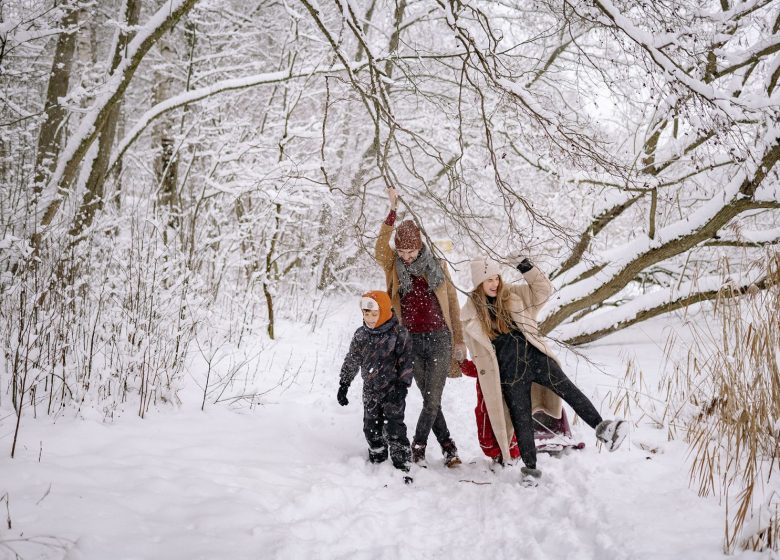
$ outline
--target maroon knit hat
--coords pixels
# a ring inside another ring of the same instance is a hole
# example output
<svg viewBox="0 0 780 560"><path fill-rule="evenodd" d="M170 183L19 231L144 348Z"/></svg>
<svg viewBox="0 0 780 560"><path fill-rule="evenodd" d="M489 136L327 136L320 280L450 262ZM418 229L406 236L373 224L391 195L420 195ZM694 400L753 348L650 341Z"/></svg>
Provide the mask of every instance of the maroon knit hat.
<svg viewBox="0 0 780 560"><path fill-rule="evenodd" d="M395 237L395 246L396 250L414 250L422 248L422 241L420 231L416 224L411 220L405 220L396 228Z"/></svg>

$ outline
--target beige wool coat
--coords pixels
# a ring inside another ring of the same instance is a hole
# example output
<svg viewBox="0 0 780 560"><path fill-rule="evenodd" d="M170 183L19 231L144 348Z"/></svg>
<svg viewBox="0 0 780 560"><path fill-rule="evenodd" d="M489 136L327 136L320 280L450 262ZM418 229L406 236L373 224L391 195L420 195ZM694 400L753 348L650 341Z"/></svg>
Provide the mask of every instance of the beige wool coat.
<svg viewBox="0 0 780 560"><path fill-rule="evenodd" d="M375 246L375 257L385 273L387 290L397 317L402 324L401 307L399 289L400 283L396 267L396 253L389 245L394 227L383 222ZM440 262L446 280L435 289L434 293L442 310L445 322L451 334L453 349L455 344L459 344L464 342L462 333L456 289L451 280L446 263ZM453 356L448 377L458 377L462 375L458 364Z"/></svg>
<svg viewBox="0 0 780 560"><path fill-rule="evenodd" d="M509 413L501 391L499 368L494 348L487 334L483 329L474 305L470 298L461 311L464 338L478 372L478 380L484 399L489 418L503 457L510 457L509 448L514 431ZM535 266L523 275L527 283L520 285L504 285L510 291L509 310L515 323L522 331L529 342L553 360L558 361L539 333L537 322L538 313L552 293L552 286L549 279ZM534 383L531 390L532 412L542 411L554 418L560 418L562 413L562 400L550 390Z"/></svg>

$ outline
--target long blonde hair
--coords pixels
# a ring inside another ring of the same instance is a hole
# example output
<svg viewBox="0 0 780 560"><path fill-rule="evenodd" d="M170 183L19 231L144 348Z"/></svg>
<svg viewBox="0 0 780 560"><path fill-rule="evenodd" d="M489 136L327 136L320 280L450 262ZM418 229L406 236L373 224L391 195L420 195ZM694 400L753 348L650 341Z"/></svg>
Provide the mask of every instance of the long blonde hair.
<svg viewBox="0 0 780 560"><path fill-rule="evenodd" d="M487 298L481 284L468 294L476 310L481 325L483 330L491 341L500 335L510 332L514 324L509 308L510 291L505 288L503 280L499 274L499 282L495 305L495 316L491 315Z"/></svg>

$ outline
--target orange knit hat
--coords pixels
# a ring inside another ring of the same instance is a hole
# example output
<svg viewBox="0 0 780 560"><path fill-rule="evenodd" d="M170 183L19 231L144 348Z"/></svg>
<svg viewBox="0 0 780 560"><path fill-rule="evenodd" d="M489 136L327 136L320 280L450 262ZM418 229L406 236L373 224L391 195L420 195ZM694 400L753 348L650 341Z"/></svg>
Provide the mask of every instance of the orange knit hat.
<svg viewBox="0 0 780 560"><path fill-rule="evenodd" d="M361 298L361 309L379 309L379 318L374 328L378 328L392 317L392 305L389 295L384 291L380 291L369 291L364 293ZM375 308L372 304L372 301L376 306Z"/></svg>

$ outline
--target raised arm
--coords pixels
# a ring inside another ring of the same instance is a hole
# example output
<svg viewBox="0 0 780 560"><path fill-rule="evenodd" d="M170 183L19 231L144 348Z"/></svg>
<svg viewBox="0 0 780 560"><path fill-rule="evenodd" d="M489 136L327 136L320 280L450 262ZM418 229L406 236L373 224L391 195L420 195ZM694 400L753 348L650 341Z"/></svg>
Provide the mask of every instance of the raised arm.
<svg viewBox="0 0 780 560"><path fill-rule="evenodd" d="M393 231L393 227L396 217L396 213L398 197L396 190L392 187L388 189L388 197L390 205L388 216L382 224L379 233L375 246L375 258L380 265L385 271L389 271L392 267L395 257L395 253L390 246L390 239Z"/></svg>
<svg viewBox="0 0 780 560"><path fill-rule="evenodd" d="M517 265L517 269L522 273L527 284L523 285L511 285L510 290L521 297L526 304L528 313L535 319L541 309L551 296L553 291L553 286L547 277L539 268L535 266L525 257Z"/></svg>

